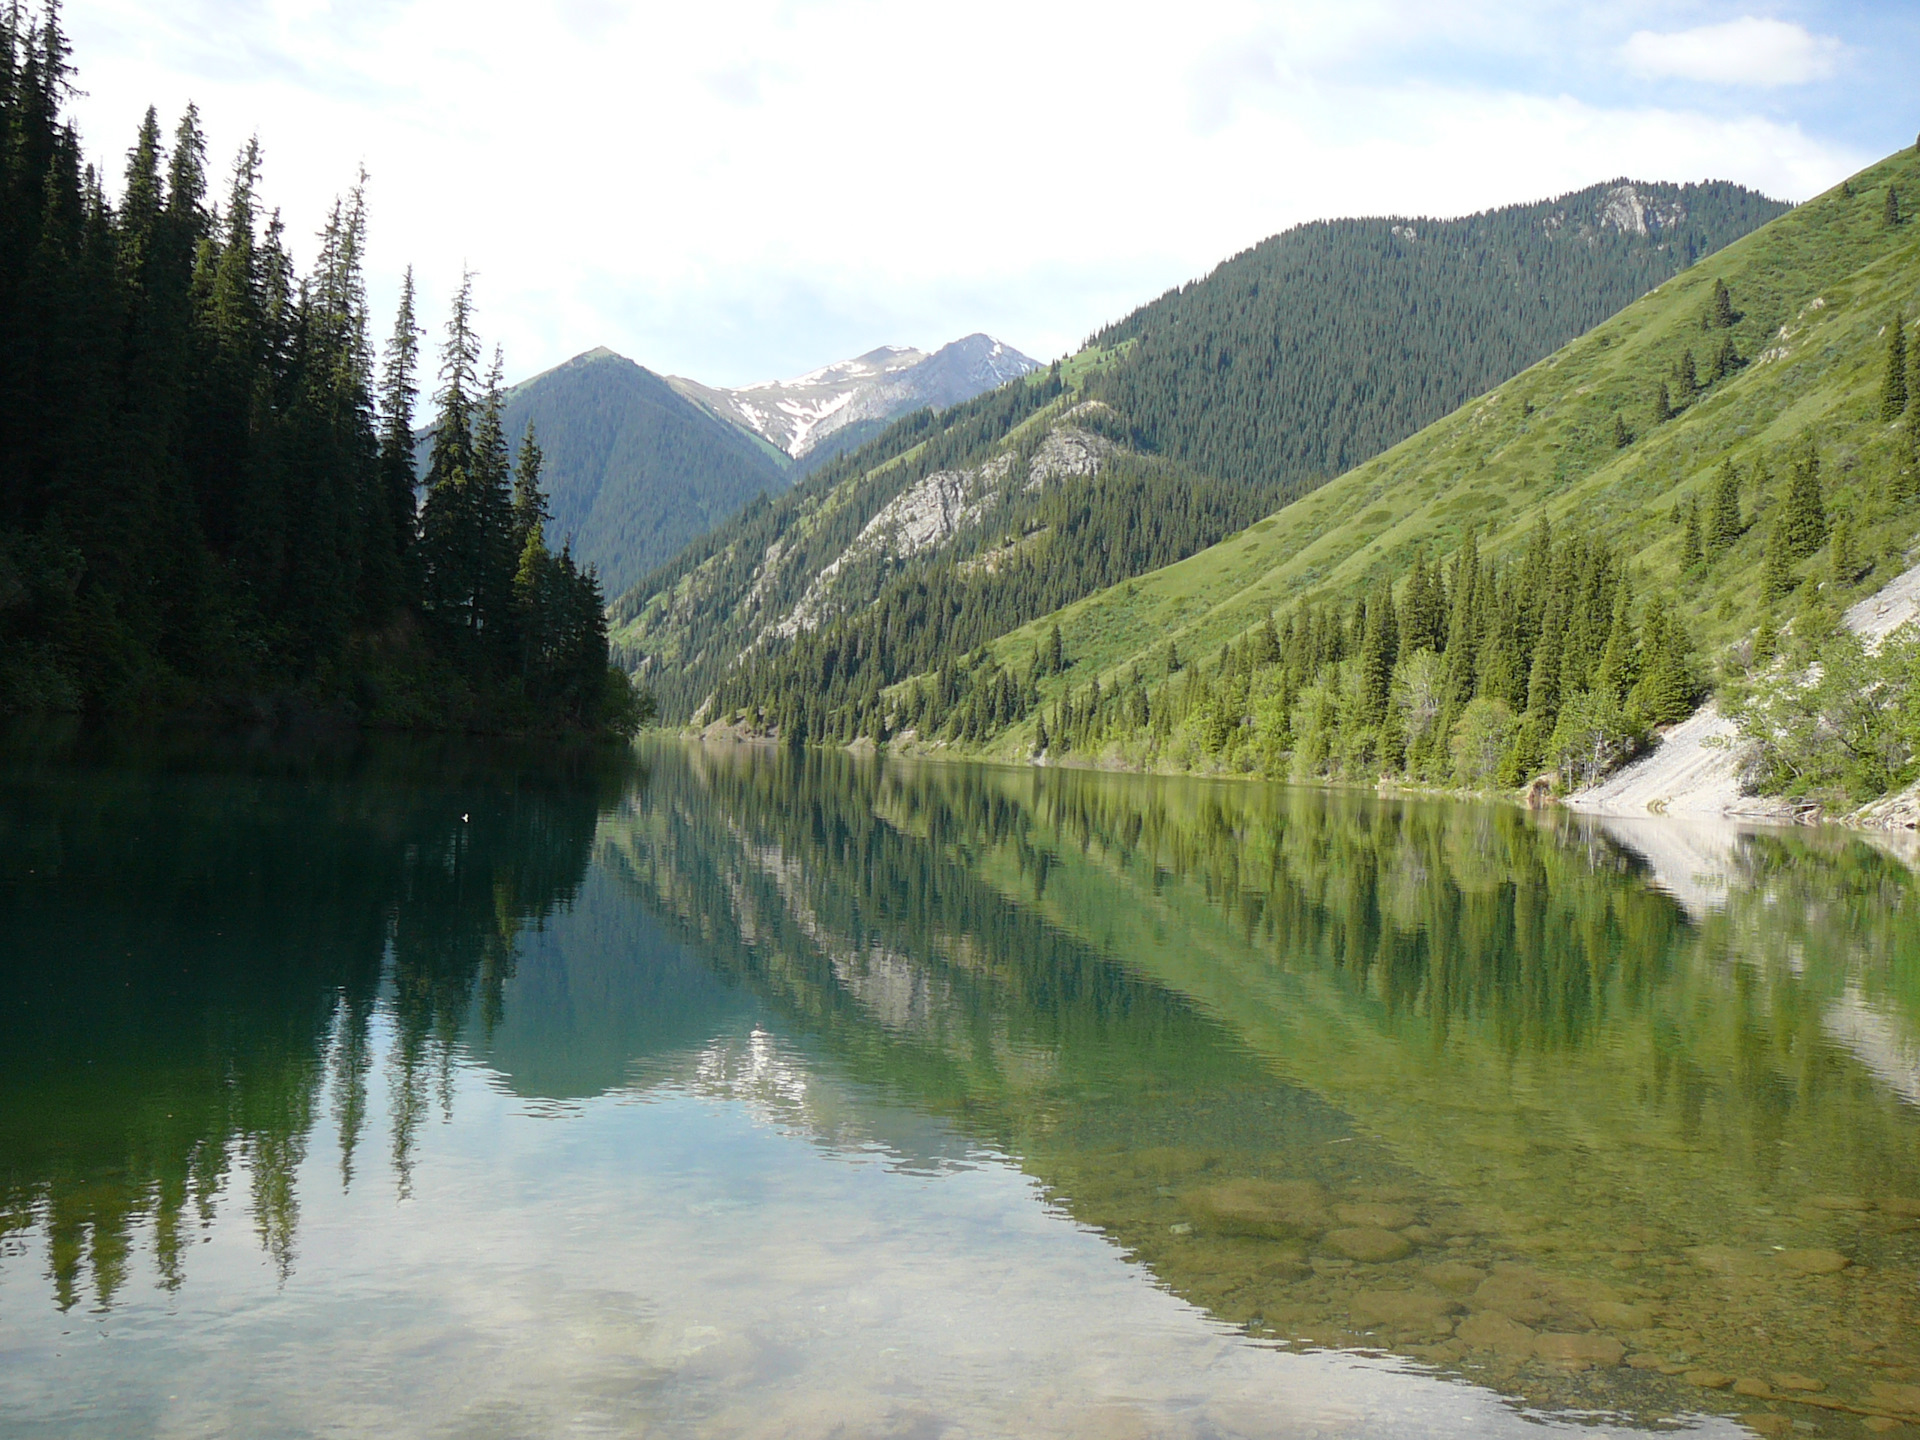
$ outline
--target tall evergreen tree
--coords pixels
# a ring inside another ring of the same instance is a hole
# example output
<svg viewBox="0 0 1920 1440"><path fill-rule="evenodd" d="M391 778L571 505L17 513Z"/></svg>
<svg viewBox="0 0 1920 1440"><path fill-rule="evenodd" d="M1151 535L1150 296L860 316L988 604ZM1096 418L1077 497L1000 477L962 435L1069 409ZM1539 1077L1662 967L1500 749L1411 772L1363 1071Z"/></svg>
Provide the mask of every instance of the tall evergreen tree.
<svg viewBox="0 0 1920 1440"><path fill-rule="evenodd" d="M417 582L412 554L417 528L415 491L417 481L414 428L420 331L416 317L414 280L411 265L404 271L393 331L387 343L378 397L379 447L378 499L369 566L371 611L377 620L413 591Z"/></svg>
<svg viewBox="0 0 1920 1440"><path fill-rule="evenodd" d="M1791 593L1799 582L1794 567L1793 545L1790 539L1787 512L1783 507L1776 515L1771 531L1766 539L1762 580L1762 592L1765 599L1771 602Z"/></svg>
<svg viewBox="0 0 1920 1440"><path fill-rule="evenodd" d="M1672 399L1667 383L1663 380L1657 384L1652 401L1651 410L1653 419L1656 424L1665 423L1673 418L1674 410Z"/></svg>
<svg viewBox="0 0 1920 1440"><path fill-rule="evenodd" d="M1724 279L1716 278L1711 294L1706 319L1709 328L1724 330L1731 329L1736 322L1729 291Z"/></svg>
<svg viewBox="0 0 1920 1440"><path fill-rule="evenodd" d="M1683 569L1690 569L1700 563L1705 556L1698 499L1696 495L1690 501L1683 531L1681 558Z"/></svg>
<svg viewBox="0 0 1920 1440"><path fill-rule="evenodd" d="M1909 398L1908 359L1904 315L1896 310L1889 319L1885 367L1880 392L1880 414L1882 420L1890 423L1899 420L1907 409Z"/></svg>
<svg viewBox="0 0 1920 1440"><path fill-rule="evenodd" d="M1717 558L1737 543L1744 530L1740 501L1740 476L1730 455L1723 461L1716 474L1706 533L1707 550L1710 556Z"/></svg>
<svg viewBox="0 0 1920 1440"><path fill-rule="evenodd" d="M1828 528L1819 455L1810 437L1803 442L1793 461L1788 493L1783 504L1777 535L1783 541L1787 558L1794 562L1811 555L1825 543Z"/></svg>

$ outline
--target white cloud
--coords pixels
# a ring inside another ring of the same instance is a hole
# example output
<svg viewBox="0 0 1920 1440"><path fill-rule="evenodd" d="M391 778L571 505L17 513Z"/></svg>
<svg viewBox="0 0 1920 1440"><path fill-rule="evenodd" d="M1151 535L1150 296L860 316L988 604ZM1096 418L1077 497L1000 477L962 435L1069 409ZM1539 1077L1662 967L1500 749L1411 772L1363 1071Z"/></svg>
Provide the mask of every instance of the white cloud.
<svg viewBox="0 0 1920 1440"><path fill-rule="evenodd" d="M1672 78L1731 85L1777 86L1802 84L1832 77L1846 48L1837 38L1812 34L1797 23L1751 17L1667 34L1643 30L1631 35L1624 48L1625 59L1633 71L1648 78Z"/></svg>
<svg viewBox="0 0 1920 1440"><path fill-rule="evenodd" d="M928 346L983 329L1045 359L1131 307L1287 225L1312 218L1389 211L1452 214L1575 188L1623 173L1650 179L1732 178L1792 199L1818 192L1867 158L1775 119L1644 108L1538 92L1538 56L1578 53L1551 4L1428 0L976 0L962 6L871 0L570 0L548 12L501 0L68 0L88 148L114 172L149 99L170 116L197 99L218 158L258 130L267 154L266 188L299 243L364 159L371 174L373 292L390 301L402 265L415 264L433 321L466 263L477 271L483 333L503 341L515 376L604 342L652 367L728 384L788 374L886 342ZM1442 56L1449 83L1412 82L1408 53Z"/></svg>

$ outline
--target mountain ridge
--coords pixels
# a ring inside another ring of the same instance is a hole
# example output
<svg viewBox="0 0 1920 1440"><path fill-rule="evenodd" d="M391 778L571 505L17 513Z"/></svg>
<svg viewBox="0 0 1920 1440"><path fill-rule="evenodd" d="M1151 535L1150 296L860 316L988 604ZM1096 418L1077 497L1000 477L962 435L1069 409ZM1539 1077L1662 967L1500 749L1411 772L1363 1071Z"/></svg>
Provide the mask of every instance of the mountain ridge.
<svg viewBox="0 0 1920 1440"><path fill-rule="evenodd" d="M729 673L824 647L831 631L838 647L800 687L815 704L868 704L839 692L893 684L922 651L919 640L871 633L877 625L942 627L965 647L993 639L999 620L1047 613L1081 586L1095 589L1209 545L1319 483L1330 460L1321 438L1338 429L1348 447L1371 455L1455 406L1487 373L1502 380L1707 252L1790 207L1736 187L1604 183L1560 197L1447 222L1395 219L1318 222L1270 238L1099 332L1079 353L990 397L897 424L703 539L613 604L621 654L656 687L668 719L689 719ZM1039 453L1053 441L1087 457L1076 473L1034 470ZM1143 525L1117 508L1123 495L1152 511ZM939 523L909 522L896 504ZM1577 247L1543 236L1584 235Z"/></svg>
<svg viewBox="0 0 1920 1440"><path fill-rule="evenodd" d="M1919 376L1895 373L1920 344L1892 331L1920 288L1920 232L1896 198L1920 187L1920 151L1893 155L1668 281L1598 327L1401 443L1214 547L1034 620L995 639L949 688L961 692L1021 670L1059 633L1063 679L1039 674L1024 712L971 736L922 732L927 747L1013 758L1375 782L1383 773L1440 783L1516 785L1546 763L1568 784L1587 784L1645 744L1647 727L1680 719L1713 687L1735 696L1781 689L1772 661L1792 645L1795 666L1817 663L1842 609L1907 570L1920 532ZM1544 663L1541 630L1515 655L1508 627L1540 624L1580 628L1574 659ZM1605 602L1544 613L1530 583L1561 593L1576 574ZM1486 764L1453 744L1472 707ZM881 711L934 682L925 674L876 698ZM1397 645L1410 615L1427 659ZM1438 722L1437 738L1410 745L1408 730ZM1433 710L1407 709L1424 684Z"/></svg>
<svg viewBox="0 0 1920 1440"><path fill-rule="evenodd" d="M991 336L975 332L929 353L908 347L881 346L862 355L824 365L792 379L760 382L740 387L714 387L680 376L665 377L676 391L719 418L758 437L804 467L814 466L867 438L887 422L922 407L945 409L1040 368L1039 363Z"/></svg>

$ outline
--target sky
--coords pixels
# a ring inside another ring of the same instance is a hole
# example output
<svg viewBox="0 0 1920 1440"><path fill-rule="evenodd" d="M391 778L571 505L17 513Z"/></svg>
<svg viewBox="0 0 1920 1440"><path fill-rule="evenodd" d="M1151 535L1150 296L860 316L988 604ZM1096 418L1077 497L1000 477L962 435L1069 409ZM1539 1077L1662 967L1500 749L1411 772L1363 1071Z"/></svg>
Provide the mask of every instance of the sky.
<svg viewBox="0 0 1920 1440"><path fill-rule="evenodd" d="M1792 4L1563 0L793 0L565 0L515 5L463 0L66 0L84 144L116 182L142 112L156 104L168 129L191 99L222 170L251 134L263 144L266 200L280 207L303 262L332 202L365 166L371 219L370 290L384 334L404 267L416 270L425 324L436 330L464 270L473 271L480 328L516 379L603 344L653 369L727 386L786 376L887 343L929 348L983 330L1042 360L1070 352L1100 326L1290 224L1353 214L1453 215L1565 193L1605 179L1733 180L1797 202L1905 144L1920 132L1920 7L1911 0Z"/></svg>

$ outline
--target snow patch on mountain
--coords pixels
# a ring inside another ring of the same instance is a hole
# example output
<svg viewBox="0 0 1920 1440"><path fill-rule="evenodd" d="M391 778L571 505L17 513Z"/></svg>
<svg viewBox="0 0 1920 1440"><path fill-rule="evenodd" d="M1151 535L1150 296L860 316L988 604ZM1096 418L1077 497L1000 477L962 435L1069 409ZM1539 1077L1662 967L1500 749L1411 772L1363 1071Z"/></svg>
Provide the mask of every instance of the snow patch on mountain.
<svg viewBox="0 0 1920 1440"><path fill-rule="evenodd" d="M762 382L735 389L711 387L680 377L669 378L675 389L719 416L746 429L796 459L804 457L832 434L850 425L870 421L885 422L924 407L947 408L1040 368L1037 362L990 336L977 334L952 343L931 354L904 347L886 346L787 380Z"/></svg>

